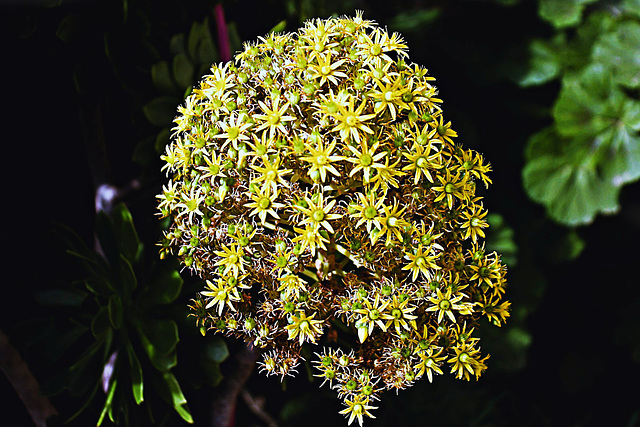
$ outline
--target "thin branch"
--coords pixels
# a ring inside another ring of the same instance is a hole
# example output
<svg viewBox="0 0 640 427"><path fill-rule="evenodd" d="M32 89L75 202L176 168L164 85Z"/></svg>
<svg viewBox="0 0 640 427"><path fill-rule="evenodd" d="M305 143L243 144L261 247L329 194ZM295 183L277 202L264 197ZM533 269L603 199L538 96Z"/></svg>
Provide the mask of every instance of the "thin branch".
<svg viewBox="0 0 640 427"><path fill-rule="evenodd" d="M15 349L10 343L6 335L0 329L0 368L7 378L24 404L31 418L37 427L45 427L47 419L58 414L56 410L47 398L41 395L39 391L39 384L24 361Z"/></svg>
<svg viewBox="0 0 640 427"><path fill-rule="evenodd" d="M264 398L254 398L247 389L243 389L241 395L245 403L250 410L263 421L265 422L268 427L277 427L277 423L275 419L269 414L264 410Z"/></svg>
<svg viewBox="0 0 640 427"><path fill-rule="evenodd" d="M212 405L211 422L211 427L234 427L235 415L238 397L254 369L260 352L254 348L247 345L233 355L231 359L225 362L225 376L221 383L214 389L214 393Z"/></svg>

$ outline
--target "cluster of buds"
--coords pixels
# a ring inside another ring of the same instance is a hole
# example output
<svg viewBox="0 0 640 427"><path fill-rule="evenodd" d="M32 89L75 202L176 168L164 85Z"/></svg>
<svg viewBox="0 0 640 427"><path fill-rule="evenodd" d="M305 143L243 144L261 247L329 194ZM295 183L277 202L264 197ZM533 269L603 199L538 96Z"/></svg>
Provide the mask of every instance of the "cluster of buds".
<svg viewBox="0 0 640 427"><path fill-rule="evenodd" d="M158 197L161 215L173 219L162 241L161 256L171 252L206 284L192 301L191 309L203 334L208 330L246 341L263 352L261 371L281 377L295 374L303 346L316 346L315 374L343 400L348 421L362 423L383 391L406 388L425 375L430 381L447 370L460 379L476 378L487 368L476 337L471 335L483 317L499 327L509 315L509 303L504 301L506 269L498 254L484 251L487 212L476 192L477 182L488 186L490 167L479 153L454 143L457 134L445 120L435 85L424 67L408 62L407 47L398 33L392 35L358 13L353 17L309 20L297 33L272 33L244 47L231 63L215 64L179 108L172 140L162 157L169 180Z"/></svg>

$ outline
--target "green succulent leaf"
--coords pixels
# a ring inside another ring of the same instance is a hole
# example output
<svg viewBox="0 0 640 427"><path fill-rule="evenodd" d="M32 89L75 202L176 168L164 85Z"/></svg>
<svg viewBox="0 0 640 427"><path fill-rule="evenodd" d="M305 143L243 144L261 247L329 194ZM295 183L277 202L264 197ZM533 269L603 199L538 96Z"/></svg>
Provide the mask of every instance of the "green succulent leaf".
<svg viewBox="0 0 640 427"><path fill-rule="evenodd" d="M130 344L126 346L130 367L130 372L132 387L132 391L136 404L140 405L144 400L144 385L142 367L133 347Z"/></svg>
<svg viewBox="0 0 640 427"><path fill-rule="evenodd" d="M149 305L154 305L169 304L177 299L182 289L183 280L178 271L172 268L164 267L159 269L156 275L148 286L147 285L141 294L140 299L141 303Z"/></svg>
<svg viewBox="0 0 640 427"><path fill-rule="evenodd" d="M286 28L287 22L286 20L282 20L279 22L269 30L269 33L278 33L284 31Z"/></svg>
<svg viewBox="0 0 640 427"><path fill-rule="evenodd" d="M132 215L124 203L117 203L114 207L111 215L113 219L114 231L118 239L118 246L120 251L131 265L137 261L142 250L142 244L139 239L133 220Z"/></svg>
<svg viewBox="0 0 640 427"><path fill-rule="evenodd" d="M116 388L117 387L118 379L116 376L112 376L112 380L107 391L107 396L102 411L98 420L97 426L103 425L102 424L106 415L109 414L110 419L113 421L112 410L112 406Z"/></svg>
<svg viewBox="0 0 640 427"><path fill-rule="evenodd" d="M137 279L135 273L131 264L127 258L122 254L116 267L118 280L120 287L125 294L125 295L129 295L137 286Z"/></svg>
<svg viewBox="0 0 640 427"><path fill-rule="evenodd" d="M173 35L169 43L169 48L172 55L185 54L187 51L185 46L186 44L185 39L185 35L181 33Z"/></svg>
<svg viewBox="0 0 640 427"><path fill-rule="evenodd" d="M154 99L148 103L143 107L143 111L148 121L155 126L164 128L165 127L170 126L173 120L178 102L176 97L165 95L166 96L161 96Z"/></svg>
<svg viewBox="0 0 640 427"><path fill-rule="evenodd" d="M229 357L229 351L227 346L224 340L220 337L216 336L208 344L206 350L208 358L212 361L217 363L221 363Z"/></svg>
<svg viewBox="0 0 640 427"><path fill-rule="evenodd" d="M201 23L195 22L193 23L188 37L187 46L188 53L193 62L199 64L212 64L218 57L218 53L210 29L210 24L208 19L206 19Z"/></svg>
<svg viewBox="0 0 640 427"><path fill-rule="evenodd" d="M124 315L124 310L121 298L117 295L113 295L109 298L108 305L108 315L111 325L115 330L119 330L122 326Z"/></svg>
<svg viewBox="0 0 640 427"><path fill-rule="evenodd" d="M592 55L593 61L601 64L611 66L614 82L624 86L633 88L640 87L640 23L633 21L625 21L618 24L613 31L603 35L596 43L593 48Z"/></svg>
<svg viewBox="0 0 640 427"><path fill-rule="evenodd" d="M91 324L91 332L95 338L100 339L105 338L107 334L111 331L111 323L109 311L110 311L108 306L105 305L100 307L98 311L92 319Z"/></svg>
<svg viewBox="0 0 640 427"><path fill-rule="evenodd" d="M584 8L587 4L595 2L597 0L540 0L539 5L539 15L545 20L553 24L555 27L560 28L577 25L581 21Z"/></svg>
<svg viewBox="0 0 640 427"><path fill-rule="evenodd" d="M163 375L163 378L169 390L174 408L181 418L188 423L193 423L193 419L188 407L186 404L187 402L185 397L183 393L177 380L173 374L169 372L165 372Z"/></svg>
<svg viewBox="0 0 640 427"><path fill-rule="evenodd" d="M172 67L173 71L173 75L180 89L189 88L193 83L195 67L190 58L185 54L177 54L173 59ZM175 110L175 104L174 107Z"/></svg>
<svg viewBox="0 0 640 427"><path fill-rule="evenodd" d="M138 324L138 330L140 333L140 340L150 360L155 368L164 373L177 365L177 358L175 349L179 340L178 335L178 329L176 324L173 320L167 319L151 320L153 319L146 319Z"/></svg>
<svg viewBox="0 0 640 427"><path fill-rule="evenodd" d="M169 95L180 95L180 91L172 77L171 70L167 61L163 60L154 64L151 68L151 74L153 85L163 93Z"/></svg>

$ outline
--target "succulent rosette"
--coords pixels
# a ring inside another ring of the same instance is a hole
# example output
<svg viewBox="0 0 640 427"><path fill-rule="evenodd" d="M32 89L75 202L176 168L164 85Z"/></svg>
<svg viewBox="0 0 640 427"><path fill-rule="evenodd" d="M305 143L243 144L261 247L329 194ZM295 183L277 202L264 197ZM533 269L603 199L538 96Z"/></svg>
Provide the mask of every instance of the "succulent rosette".
<svg viewBox="0 0 640 427"><path fill-rule="evenodd" d="M316 375L344 401L348 422L364 422L383 390L407 388L423 376L430 380L446 371L466 381L480 376L487 366L474 331L482 318L500 327L509 315L509 302L504 300L506 268L498 254L484 249L487 212L476 192L477 185L489 186L491 168L481 154L453 142L458 135L444 117L437 90L425 67L408 62L407 47L399 33L390 34L357 12L356 16L309 20L297 33L272 33L244 46L231 63L214 64L178 110L172 140L162 157L169 180L158 197L161 216L172 218L162 243L161 254L174 253L186 267L203 279L203 290L193 298L191 309L202 332L210 331L246 341L263 352L261 371L282 377L295 374L304 346L311 347Z"/></svg>

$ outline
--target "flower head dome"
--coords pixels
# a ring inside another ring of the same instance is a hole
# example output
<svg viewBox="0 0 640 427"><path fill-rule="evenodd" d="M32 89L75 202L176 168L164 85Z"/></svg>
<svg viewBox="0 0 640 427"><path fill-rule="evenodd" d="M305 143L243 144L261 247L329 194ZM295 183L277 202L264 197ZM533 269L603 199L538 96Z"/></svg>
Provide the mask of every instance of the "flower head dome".
<svg viewBox="0 0 640 427"><path fill-rule="evenodd" d="M231 63L213 65L179 109L172 140L162 157L170 180L158 197L161 214L172 218L161 253L176 253L182 263L203 279L204 289L194 298L192 307L202 331L209 330L244 340L263 351L262 371L269 375L294 375L302 346L314 346L316 374L343 399L349 423L370 415L382 390L406 388L422 377L432 378L447 371L461 379L477 378L487 367L473 330L483 316L499 326L508 318L509 303L503 300L506 270L498 254L484 251L485 210L475 188L479 182L488 187L490 167L480 154L454 143L457 134L445 119L434 80L422 66L408 62L407 47L400 35L389 33L358 13L353 17L308 20L297 33L268 35L246 45Z"/></svg>

